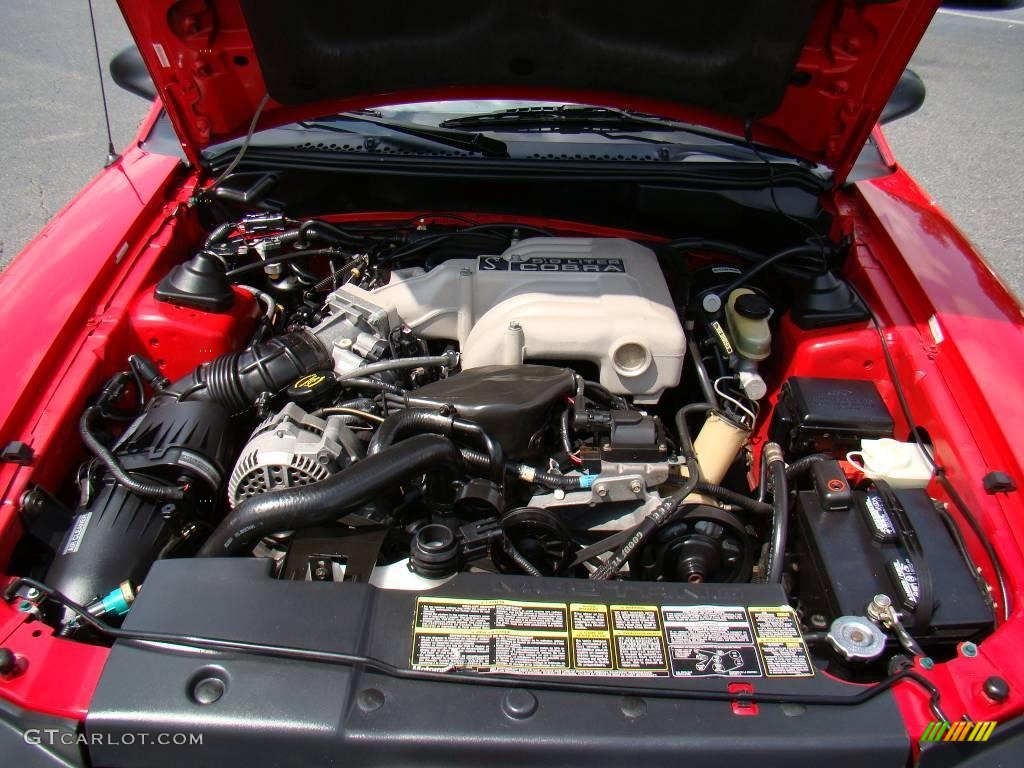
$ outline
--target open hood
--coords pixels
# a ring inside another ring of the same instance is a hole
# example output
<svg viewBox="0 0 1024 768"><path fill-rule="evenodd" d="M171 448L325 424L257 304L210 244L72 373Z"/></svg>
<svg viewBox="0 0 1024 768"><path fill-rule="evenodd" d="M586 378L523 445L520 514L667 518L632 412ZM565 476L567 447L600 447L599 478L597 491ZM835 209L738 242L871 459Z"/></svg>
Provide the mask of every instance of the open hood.
<svg viewBox="0 0 1024 768"><path fill-rule="evenodd" d="M188 158L195 164L203 147L245 134L261 102L258 129L337 112L397 103L470 98L515 98L595 104L660 115L743 136L747 124L756 143L832 168L837 184L845 177L936 10L939 0L770 0L619 3L608 0L519 0L513 4L457 0L423 3L412 0L378 0L374 3L260 0L118 0Z"/></svg>

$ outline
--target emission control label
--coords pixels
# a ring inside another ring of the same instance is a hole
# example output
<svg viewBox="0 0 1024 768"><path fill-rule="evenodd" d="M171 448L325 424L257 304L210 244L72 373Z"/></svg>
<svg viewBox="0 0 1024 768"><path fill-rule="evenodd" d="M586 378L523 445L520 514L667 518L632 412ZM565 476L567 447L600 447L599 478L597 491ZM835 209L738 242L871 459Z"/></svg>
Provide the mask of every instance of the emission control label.
<svg viewBox="0 0 1024 768"><path fill-rule="evenodd" d="M410 665L417 669L467 669L505 674L658 677L774 677L807 676L814 674L793 612L787 606L759 608L713 606L673 606L537 602L420 597L416 604Z"/></svg>

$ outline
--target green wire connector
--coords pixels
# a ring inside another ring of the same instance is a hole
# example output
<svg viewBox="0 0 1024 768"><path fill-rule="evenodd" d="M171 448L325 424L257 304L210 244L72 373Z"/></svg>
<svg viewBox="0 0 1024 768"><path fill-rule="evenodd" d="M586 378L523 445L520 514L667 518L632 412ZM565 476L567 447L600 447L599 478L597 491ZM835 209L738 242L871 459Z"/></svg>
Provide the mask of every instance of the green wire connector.
<svg viewBox="0 0 1024 768"><path fill-rule="evenodd" d="M135 598L136 594L134 589L129 581L124 581L117 588L88 606L89 613L98 618L111 615L120 617L128 613Z"/></svg>

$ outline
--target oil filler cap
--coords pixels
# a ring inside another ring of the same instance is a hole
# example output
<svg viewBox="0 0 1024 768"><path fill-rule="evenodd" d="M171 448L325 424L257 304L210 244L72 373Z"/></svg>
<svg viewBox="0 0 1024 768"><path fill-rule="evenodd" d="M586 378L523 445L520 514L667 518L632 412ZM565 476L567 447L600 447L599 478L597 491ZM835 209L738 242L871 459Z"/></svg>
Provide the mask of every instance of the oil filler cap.
<svg viewBox="0 0 1024 768"><path fill-rule="evenodd" d="M298 377L287 389L287 397L308 411L317 409L330 403L338 389L338 382L331 371L318 371Z"/></svg>
<svg viewBox="0 0 1024 768"><path fill-rule="evenodd" d="M847 661L868 661L878 658L884 650L886 638L884 633L869 619L859 616L842 616L833 621L826 638L835 651Z"/></svg>

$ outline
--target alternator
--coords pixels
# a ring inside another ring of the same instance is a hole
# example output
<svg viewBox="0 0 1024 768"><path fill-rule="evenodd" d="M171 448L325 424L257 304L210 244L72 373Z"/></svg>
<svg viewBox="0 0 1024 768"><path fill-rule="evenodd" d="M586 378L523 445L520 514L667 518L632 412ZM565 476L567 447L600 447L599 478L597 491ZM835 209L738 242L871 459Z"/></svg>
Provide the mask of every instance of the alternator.
<svg viewBox="0 0 1024 768"><path fill-rule="evenodd" d="M305 485L322 480L340 468L339 460L345 451L338 434L345 429L344 416L328 416L325 420L311 415L294 403L288 403L281 411L267 419L256 428L242 452L233 470L228 486L228 500L232 507L253 496L264 492Z"/></svg>

